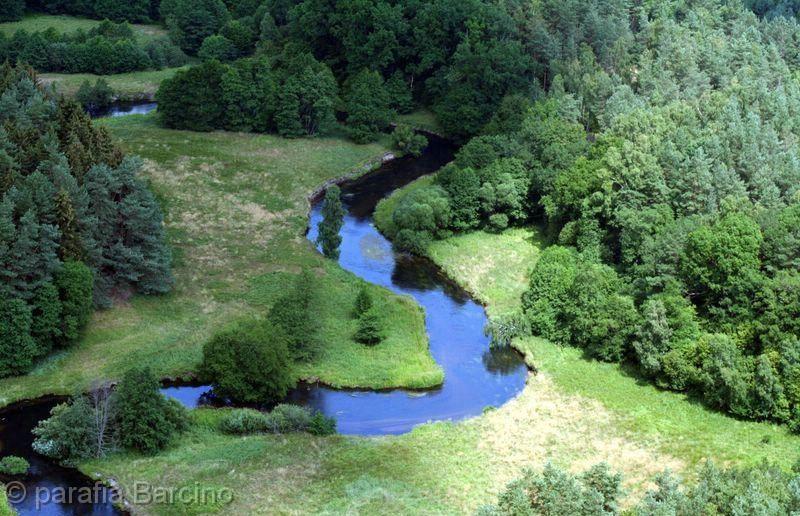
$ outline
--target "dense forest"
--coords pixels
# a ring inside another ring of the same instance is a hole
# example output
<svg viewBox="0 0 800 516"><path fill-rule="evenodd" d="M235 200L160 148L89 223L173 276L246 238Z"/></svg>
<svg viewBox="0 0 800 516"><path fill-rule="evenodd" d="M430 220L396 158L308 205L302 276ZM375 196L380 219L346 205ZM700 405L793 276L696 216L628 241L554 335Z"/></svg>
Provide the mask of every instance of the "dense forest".
<svg viewBox="0 0 800 516"><path fill-rule="evenodd" d="M131 292L164 293L171 289L171 255L165 244L161 210L153 195L136 175L141 163L136 157L123 156L104 129L93 126L90 119L76 103L58 99L38 84L34 72L25 68L13 68L7 64L0 71L0 286L0 378L29 371L36 360L77 340L89 319L94 306L107 307L116 299L129 296Z"/></svg>

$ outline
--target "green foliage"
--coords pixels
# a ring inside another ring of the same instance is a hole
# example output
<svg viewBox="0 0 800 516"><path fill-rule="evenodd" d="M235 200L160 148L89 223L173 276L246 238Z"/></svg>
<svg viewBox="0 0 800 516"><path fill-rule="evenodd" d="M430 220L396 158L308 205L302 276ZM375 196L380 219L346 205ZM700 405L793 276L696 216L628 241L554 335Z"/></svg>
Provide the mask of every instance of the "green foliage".
<svg viewBox="0 0 800 516"><path fill-rule="evenodd" d="M54 29L32 33L21 28L6 41L6 37L0 37L0 60L30 65L40 72L89 73L101 75L122 73L152 69L161 69L168 66L179 66L185 63L186 57L181 50L166 38L139 39L129 25L105 21L87 31L82 29L72 32L57 33ZM147 1L143 0L121 3L115 0L99 0L112 4L126 6Z"/></svg>
<svg viewBox="0 0 800 516"><path fill-rule="evenodd" d="M37 346L31 334L32 317L31 310L22 299L10 299L0 294L0 333L3 337L0 341L0 377L22 374L29 371L37 354Z"/></svg>
<svg viewBox="0 0 800 516"><path fill-rule="evenodd" d="M70 462L84 458L95 456L95 445L94 441L95 421L92 409L85 397L79 395L69 403L60 404L53 408L49 418L40 422L33 431L35 438L32 448L38 453L57 460Z"/></svg>
<svg viewBox="0 0 800 516"><path fill-rule="evenodd" d="M353 312L354 317L359 318L373 307L373 299L368 289L364 284L360 288L354 303Z"/></svg>
<svg viewBox="0 0 800 516"><path fill-rule="evenodd" d="M393 116L390 106L390 98L380 74L376 72L365 69L348 80L344 88L343 99L345 110L347 114L347 125L351 138L358 143L367 143L376 140L381 131L387 127Z"/></svg>
<svg viewBox="0 0 800 516"><path fill-rule="evenodd" d="M309 360L314 354L317 347L316 325L313 319L313 310L316 294L315 281L310 272L306 270L297 277L288 292L276 300L269 312L269 320L275 327L283 330L286 336L289 352L294 358L301 360Z"/></svg>
<svg viewBox="0 0 800 516"><path fill-rule="evenodd" d="M621 475L611 473L606 464L599 464L579 475L573 475L548 463L540 473L529 470L524 473L523 477L510 483L504 491L500 494L496 505L481 508L479 514L490 516L533 514L552 516L617 514L617 501L621 494Z"/></svg>
<svg viewBox="0 0 800 516"><path fill-rule="evenodd" d="M6 0L0 7L0 22L11 22L21 20L25 11L25 0Z"/></svg>
<svg viewBox="0 0 800 516"><path fill-rule="evenodd" d="M355 340L363 344L372 346L380 343L385 337L384 324L379 313L373 308L361 314L358 320L358 328L354 336Z"/></svg>
<svg viewBox="0 0 800 516"><path fill-rule="evenodd" d="M326 417L321 412L313 411L306 407L287 404L279 404L269 413L262 412L251 409L236 409L227 413L220 421L220 430L225 433L236 435L248 435L260 433L275 433L280 434L294 432L305 432L322 436L336 434L336 419Z"/></svg>
<svg viewBox="0 0 800 516"><path fill-rule="evenodd" d="M215 60L224 62L232 60L236 58L238 52L233 42L221 35L215 34L204 39L197 53L198 57L204 61L210 61Z"/></svg>
<svg viewBox="0 0 800 516"><path fill-rule="evenodd" d="M117 0L95 0L94 5L94 10L95 14L98 18L116 21L128 21L133 23L150 21L150 8L151 0L126 0L124 3Z"/></svg>
<svg viewBox="0 0 800 516"><path fill-rule="evenodd" d="M410 155L418 158L428 144L428 140L426 136L415 132L410 126L403 124L398 124L392 134L392 141L393 147L405 155Z"/></svg>
<svg viewBox="0 0 800 516"><path fill-rule="evenodd" d="M114 422L114 433L117 441L122 447L139 451L143 453L152 454L166 447L178 434L188 427L188 416L184 407L174 400L165 398L159 391L159 381L148 368L131 369L125 375L114 393L112 401Z"/></svg>
<svg viewBox="0 0 800 516"><path fill-rule="evenodd" d="M30 467L28 461L23 458L15 456L7 456L0 459L0 474L14 476L21 476L26 475Z"/></svg>
<svg viewBox="0 0 800 516"><path fill-rule="evenodd" d="M293 385L289 370L289 351L286 337L279 328L270 323L262 321L242 321L214 335L204 346L200 374L214 386L214 392L219 396L237 403L250 403L269 404L281 400Z"/></svg>
<svg viewBox="0 0 800 516"><path fill-rule="evenodd" d="M82 262L67 261L56 275L55 282L61 302L62 324L60 333L66 343L77 340L90 318L93 306L92 297L93 292L94 276L91 270Z"/></svg>
<svg viewBox="0 0 800 516"><path fill-rule="evenodd" d="M326 190L322 211L323 220L319 223L319 234L316 242L321 245L323 254L327 257L336 260L339 256L339 249L342 241L342 237L339 233L344 223L345 210L341 200L341 192L339 186L333 185Z"/></svg>
<svg viewBox="0 0 800 516"><path fill-rule="evenodd" d="M114 92L103 78L98 78L94 85L90 85L89 81L84 81L77 92L75 98L84 108L90 111L100 111L109 107L113 101Z"/></svg>
<svg viewBox="0 0 800 516"><path fill-rule="evenodd" d="M162 120L166 127L178 129L187 129L197 131L209 131L222 126L224 118L223 106L219 101L222 96L222 77L225 69L218 61L211 61L202 65L180 71L171 78L164 80L159 88L156 98L159 104L159 112Z"/></svg>
<svg viewBox="0 0 800 516"><path fill-rule="evenodd" d="M168 3L163 1L161 12L165 19L167 26L174 41L186 52L191 55L196 54L206 38L218 32L229 20L230 16L222 0L172 0Z"/></svg>

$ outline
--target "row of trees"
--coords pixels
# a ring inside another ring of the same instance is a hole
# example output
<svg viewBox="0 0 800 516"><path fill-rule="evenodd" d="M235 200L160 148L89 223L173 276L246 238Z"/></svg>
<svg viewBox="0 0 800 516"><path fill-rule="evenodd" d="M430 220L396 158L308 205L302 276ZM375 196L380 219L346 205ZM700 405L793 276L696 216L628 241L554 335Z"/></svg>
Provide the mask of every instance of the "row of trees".
<svg viewBox="0 0 800 516"><path fill-rule="evenodd" d="M74 463L83 459L98 458L117 450L131 450L149 454L155 453L169 445L182 432L188 428L189 418L186 409L175 400L167 398L160 393L158 380L148 368L136 368L128 371L115 389L108 383L94 386L89 393L73 397L69 402L57 405L52 411L50 417L40 422L33 431L35 438L33 447L36 452L66 463Z"/></svg>
<svg viewBox="0 0 800 516"><path fill-rule="evenodd" d="M157 95L162 120L167 127L205 131L216 129L263 132L275 132L286 137L297 137L324 133L334 128L336 108L340 101L339 87L329 67L316 59L309 53L293 53L291 49L281 55L256 57L240 60L232 64L222 64L216 60L177 73L174 77L163 82ZM345 84L341 97L346 111L348 129L353 139L359 142L373 141L390 123L400 99L411 94L400 85L394 85L395 97L390 97L388 86L376 72L364 71Z"/></svg>
<svg viewBox="0 0 800 516"><path fill-rule="evenodd" d="M129 25L105 21L97 27L87 31L79 30L73 33L60 34L52 28L46 31L30 33L24 30L18 30L9 38L0 32L0 61L9 61L13 64L22 63L32 66L39 72L49 72L110 74L168 67L182 66L187 60L186 55L166 37L162 37L140 42Z"/></svg>
<svg viewBox="0 0 800 516"><path fill-rule="evenodd" d="M796 387L800 372L799 330L794 323L800 304L795 294L800 262L797 231L800 148L800 86L795 79L800 66L796 43L800 28L795 20L775 16L762 19L739 5L713 0L607 11L620 29L604 46L587 36L569 15L581 6L541 2L537 16L563 29L540 77L547 94L506 96L479 135L471 139L427 187L414 189L384 206L381 227L402 249L425 253L429 240L476 228L500 229L509 224L541 224L556 245L544 253L533 272L522 313L498 325L584 348L590 356L609 361L634 360L644 374L665 388L696 391L710 404L744 417L788 422L800 431L800 399ZM571 26L575 29L576 47L567 46Z"/></svg>
<svg viewBox="0 0 800 516"><path fill-rule="evenodd" d="M790 472L766 463L751 467L722 469L707 461L698 472L697 482L689 487L668 471L656 477L655 488L647 492L643 500L634 507L621 511L619 505L623 491L621 487L622 476L611 472L606 464L599 464L580 474L572 474L548 463L541 472L529 470L519 479L511 482L499 496L496 504L482 507L477 513L482 516L513 516L527 514L547 516L585 516L627 514L638 516L709 514L792 514L800 509L800 493L797 488L800 478L800 467L796 466Z"/></svg>
<svg viewBox="0 0 800 516"><path fill-rule="evenodd" d="M0 278L0 377L28 372L36 360L56 348L67 346L79 337L95 306L110 306L113 297L131 292L164 293L171 289L170 253L164 242L163 218L158 203L137 174L141 164L137 158L123 157L104 129L94 127L78 104L55 100L38 83L31 70L6 66L0 69Z"/></svg>

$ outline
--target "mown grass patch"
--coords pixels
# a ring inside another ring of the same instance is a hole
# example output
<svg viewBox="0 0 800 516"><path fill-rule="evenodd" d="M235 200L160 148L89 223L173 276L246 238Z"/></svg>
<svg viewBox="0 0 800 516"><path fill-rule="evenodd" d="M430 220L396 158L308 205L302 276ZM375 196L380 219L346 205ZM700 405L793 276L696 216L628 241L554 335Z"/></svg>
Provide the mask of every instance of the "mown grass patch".
<svg viewBox="0 0 800 516"><path fill-rule="evenodd" d="M518 309L520 305L520 298L527 287L530 270L538 259L542 239L537 231L531 228L512 228L500 234L480 231L455 236L445 240L435 241L428 248L429 255L451 278L458 278L458 282L481 302L487 305L490 316L504 314Z"/></svg>
<svg viewBox="0 0 800 516"><path fill-rule="evenodd" d="M79 30L88 31L98 26L102 22L99 20L62 15L53 15L38 13L28 13L21 21L0 23L0 32L10 37L18 30L24 30L28 32L39 32L53 29L60 34L72 33ZM161 36L166 36L167 32L163 27L153 24L130 24L139 40L144 41Z"/></svg>
<svg viewBox="0 0 800 516"><path fill-rule="evenodd" d="M235 318L245 316L262 317L303 268L310 268L319 279L318 288L321 350L314 361L296 368L296 376L316 378L336 386L385 388L398 386L423 387L441 384L442 371L429 354L422 311L409 300L377 287L372 291L386 316L388 338L370 350L352 340L356 322L347 316L362 281L321 256L304 236L307 220L308 194L327 180L347 174L386 151L386 141L360 146L338 137L288 140L273 136L218 132L198 133L161 129L153 115L104 120L105 124L127 151L145 158L143 173L164 207L168 238L175 254L176 287L170 295L156 297L137 296L110 309L96 313L83 339L74 348L49 358L28 375L0 380L0 405L49 393L69 393L85 388L98 378L115 379L133 365L150 365L159 376L188 376L200 361L202 346L216 329Z"/></svg>
<svg viewBox="0 0 800 516"><path fill-rule="evenodd" d="M104 79L113 90L116 98L121 101L149 100L153 99L162 81L171 77L178 71L187 68L185 67L160 69L99 76L94 74L70 74L48 73L39 74L39 79L45 84L51 84L55 85L57 92L68 97L74 97L83 82L87 81L93 84L99 79Z"/></svg>

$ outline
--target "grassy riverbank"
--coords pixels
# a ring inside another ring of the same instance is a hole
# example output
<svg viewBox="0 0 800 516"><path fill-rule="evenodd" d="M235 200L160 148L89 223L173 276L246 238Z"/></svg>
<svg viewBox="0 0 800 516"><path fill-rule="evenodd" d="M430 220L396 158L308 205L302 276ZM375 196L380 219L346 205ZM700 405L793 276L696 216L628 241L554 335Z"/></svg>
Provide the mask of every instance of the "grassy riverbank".
<svg viewBox="0 0 800 516"><path fill-rule="evenodd" d="M153 100L162 80L170 78L178 71L187 67L159 69L101 76L92 74L69 74L47 73L39 74L40 80L46 84L54 84L58 92L68 97L74 97L83 82L88 80L92 85L100 78L104 79L112 89L117 100L124 101Z"/></svg>
<svg viewBox="0 0 800 516"><path fill-rule="evenodd" d="M182 376L193 371L200 358L202 346L216 329L238 316L262 316L302 268L311 268L317 276L321 352L313 362L296 366L296 377L317 378L336 386L385 388L394 386L423 387L441 383L442 371L429 355L422 312L413 301L374 287L373 291L386 316L388 339L371 349L352 341L357 323L348 316L361 281L318 254L304 236L308 208L307 195L328 180L349 173L387 151L386 142L361 146L337 137L288 140L273 136L217 132L205 134L161 129L152 114L103 121L127 151L146 158L144 173L164 208L169 241L174 251L175 292L163 297L139 297L118 301L113 309L96 313L82 341L73 348L48 359L27 376L0 380L0 405L49 393L72 393L99 378L117 378L132 365L149 365L161 376Z"/></svg>

